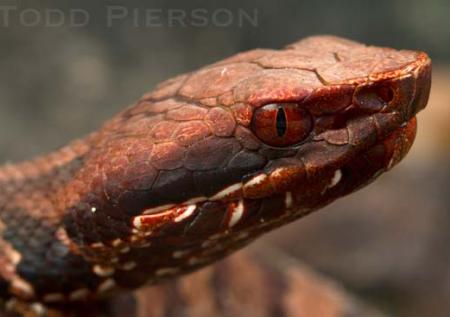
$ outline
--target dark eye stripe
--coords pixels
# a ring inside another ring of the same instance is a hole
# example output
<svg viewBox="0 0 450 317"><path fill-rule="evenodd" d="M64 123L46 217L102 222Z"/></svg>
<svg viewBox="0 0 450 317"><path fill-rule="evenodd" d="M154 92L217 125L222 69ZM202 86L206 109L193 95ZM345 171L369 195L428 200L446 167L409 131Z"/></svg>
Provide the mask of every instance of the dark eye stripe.
<svg viewBox="0 0 450 317"><path fill-rule="evenodd" d="M277 135L280 137L284 136L285 132L286 134L287 127L287 123L286 114L283 107L280 107L277 109L276 124Z"/></svg>

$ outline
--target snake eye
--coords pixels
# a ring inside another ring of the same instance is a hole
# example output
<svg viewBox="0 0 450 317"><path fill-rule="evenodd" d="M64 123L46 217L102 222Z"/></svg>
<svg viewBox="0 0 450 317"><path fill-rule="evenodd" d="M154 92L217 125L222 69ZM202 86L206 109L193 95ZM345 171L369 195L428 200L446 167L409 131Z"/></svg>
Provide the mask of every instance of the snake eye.
<svg viewBox="0 0 450 317"><path fill-rule="evenodd" d="M257 109L254 113L252 121L252 129L256 136L267 144L276 147L282 147L296 144L302 141L308 136L312 129L312 117L308 112L297 104L291 103L282 103L278 104L269 104Z"/></svg>

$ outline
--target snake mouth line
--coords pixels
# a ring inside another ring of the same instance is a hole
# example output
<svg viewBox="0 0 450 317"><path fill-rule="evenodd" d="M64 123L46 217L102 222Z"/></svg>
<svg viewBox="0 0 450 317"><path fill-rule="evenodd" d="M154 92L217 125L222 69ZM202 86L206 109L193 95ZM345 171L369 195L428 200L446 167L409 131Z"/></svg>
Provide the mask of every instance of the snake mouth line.
<svg viewBox="0 0 450 317"><path fill-rule="evenodd" d="M310 197L312 205L307 202L303 205L298 189L292 189L285 192L276 194L272 201L278 200L278 204L272 205L282 210L275 210L266 218L262 215L255 215L258 221L251 221L252 214L258 210L254 208L255 203L237 194L242 188L230 188L221 194L217 204L224 198L229 197L222 202L223 206L227 211L227 223L217 234L203 237L206 242L199 244L198 248L184 254L184 251L174 251L174 257L183 257L196 252L208 254L205 258L199 257L201 261L217 257L216 252L220 253L225 245L237 242L245 244L252 240L248 237L255 237L284 223L293 221L341 196L354 191L373 181L381 174L396 165L408 152L414 140L417 126L416 117L413 117L395 129L386 137L360 153L344 165L336 169L323 190L319 190ZM163 211L157 210L149 210L147 214L134 217L133 222L134 231L133 235L138 239L145 239L150 236L164 237L164 231L156 225L159 217L167 217L167 221L176 225L194 218L205 211L205 201L214 204L214 200L209 199L172 206ZM267 177L256 177L252 182L262 184ZM315 201L320 201L316 205Z"/></svg>
<svg viewBox="0 0 450 317"><path fill-rule="evenodd" d="M390 133L387 137L376 143L336 170L325 186L322 192L318 191L324 200L334 199L348 191L353 191L374 180L381 174L391 168L403 159L413 144L417 127L416 118L413 117ZM137 233L147 233L151 235L155 225L161 221L161 217L176 223L181 222L197 213L197 207L208 202L222 202L230 208L228 226L233 227L242 216L244 208L242 203L245 198L242 193L244 186L259 186L269 179L269 175L261 174L245 184L237 183L226 188L212 197L203 197L190 200L180 204L165 205L158 208L152 208L133 218L133 226ZM297 189L290 189L283 194L284 200L284 208L289 209L294 204L292 195ZM348 180L352 180L349 184Z"/></svg>
<svg viewBox="0 0 450 317"><path fill-rule="evenodd" d="M389 158L388 162L387 160L386 170L389 170L403 159L406 155L410 149L415 139L416 134L417 130L417 121L416 116L414 116L405 122L380 143L385 148L386 154L386 159Z"/></svg>
<svg viewBox="0 0 450 317"><path fill-rule="evenodd" d="M156 216L157 217L164 215L173 217L177 222L183 220L186 214L191 215L194 210L181 207L186 206L193 206L197 204L206 202L223 201L227 202L254 197L247 197L244 193L248 192L250 188L257 188L269 182L269 177L276 175L286 169L283 167L267 171L263 171L255 174L249 180L231 184L209 197L204 196L198 197L194 197L182 202L175 202L143 210L138 216L147 216L148 220ZM415 116L394 129L385 137L376 142L371 146L361 151L360 154L355 154L355 158L343 164L342 168L348 167L353 165L364 156L366 163L376 163L380 170L379 173L389 170L400 161L407 153L413 144L417 127L416 118Z"/></svg>
<svg viewBox="0 0 450 317"><path fill-rule="evenodd" d="M354 191L372 182L380 176L384 172L388 171L400 162L406 155L410 149L414 141L417 129L417 121L415 116L402 124L385 137L357 155L338 170L342 173L339 185L332 189L329 195L336 198Z"/></svg>

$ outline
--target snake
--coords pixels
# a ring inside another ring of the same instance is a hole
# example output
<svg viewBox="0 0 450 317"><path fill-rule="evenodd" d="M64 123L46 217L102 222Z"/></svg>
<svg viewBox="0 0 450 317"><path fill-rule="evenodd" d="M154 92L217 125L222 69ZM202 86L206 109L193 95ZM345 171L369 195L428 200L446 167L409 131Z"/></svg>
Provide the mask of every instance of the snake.
<svg viewBox="0 0 450 317"><path fill-rule="evenodd" d="M333 36L324 35L304 38L281 49L253 49L164 81L104 124L100 129L53 152L27 161L0 167L0 295L8 307L18 302L49 306L94 301L146 285L155 285L210 265L252 242L263 234L307 215L367 185L402 160L412 145L416 132L416 114L427 105L431 82L431 59L423 52L372 46Z"/></svg>

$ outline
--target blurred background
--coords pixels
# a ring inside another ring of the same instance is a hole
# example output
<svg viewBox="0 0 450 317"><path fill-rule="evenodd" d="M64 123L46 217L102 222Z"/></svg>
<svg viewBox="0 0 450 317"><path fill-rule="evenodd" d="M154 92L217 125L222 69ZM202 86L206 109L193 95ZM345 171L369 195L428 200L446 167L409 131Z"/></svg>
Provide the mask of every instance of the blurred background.
<svg viewBox="0 0 450 317"><path fill-rule="evenodd" d="M328 33L376 45L424 50L433 58L433 84L429 107L419 115L419 130L416 143L408 157L397 167L370 186L308 217L268 235L256 243L274 245L316 268L382 310L394 316L450 316L450 18L450 4L449 0L309 1L287 1L282 3L266 0L214 2L186 1L79 1L75 3L67 1L13 1L3 0L0 5L0 162L17 161L54 149L68 141L98 128L101 123L162 80L182 72L187 72L240 51L257 47L278 48L308 35Z"/></svg>

